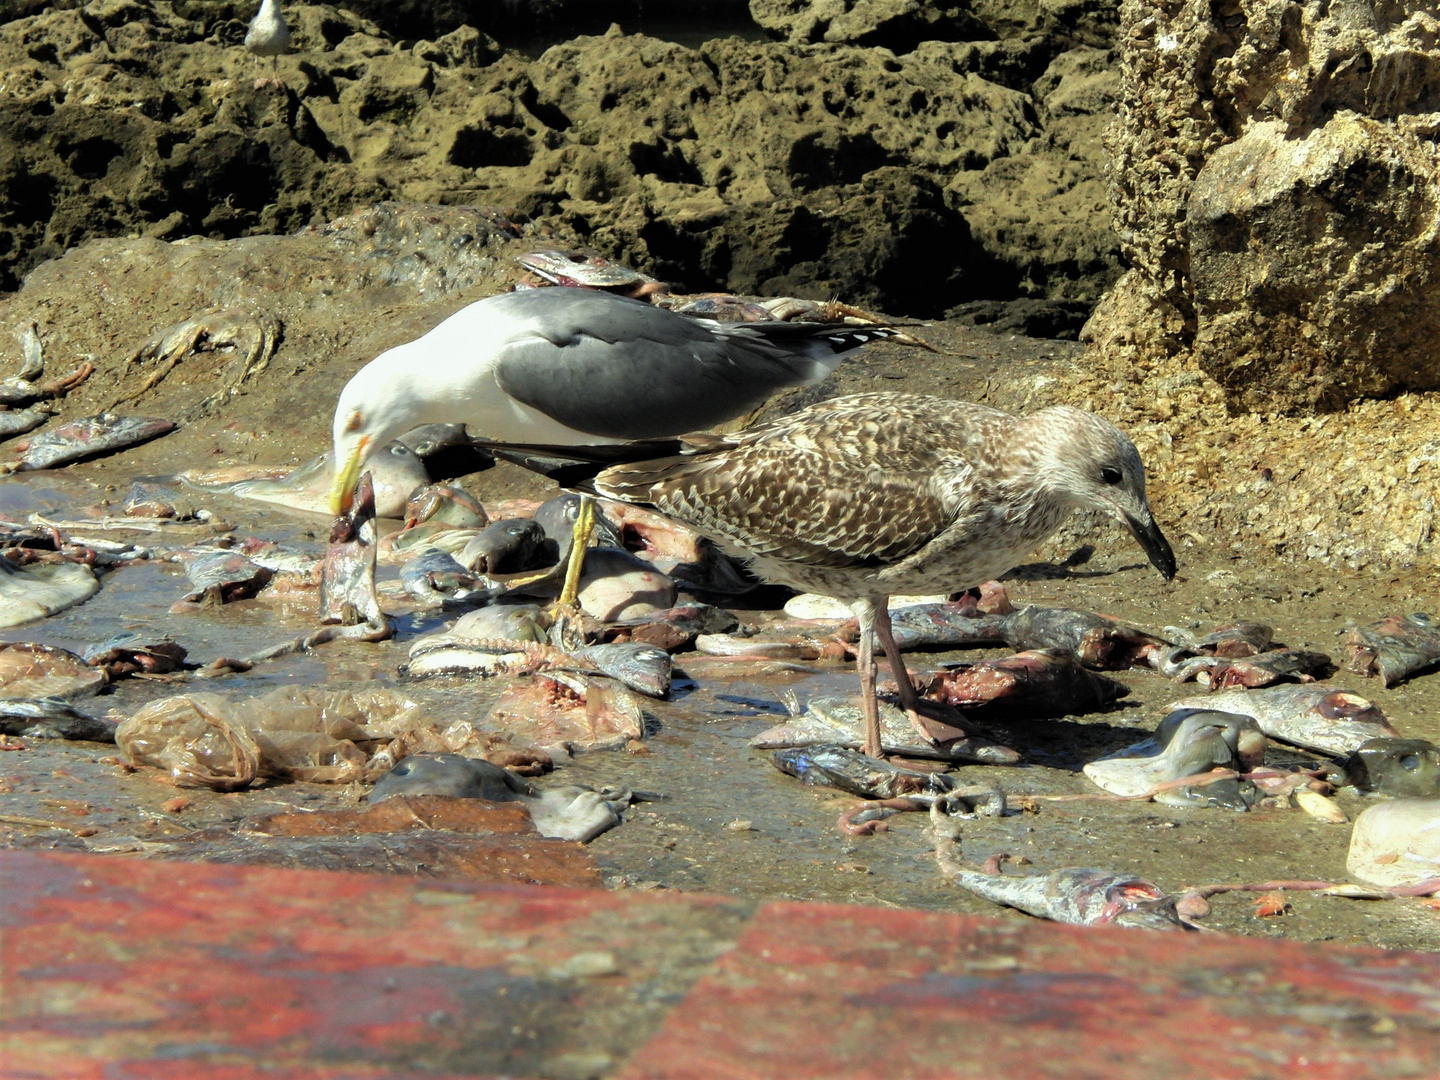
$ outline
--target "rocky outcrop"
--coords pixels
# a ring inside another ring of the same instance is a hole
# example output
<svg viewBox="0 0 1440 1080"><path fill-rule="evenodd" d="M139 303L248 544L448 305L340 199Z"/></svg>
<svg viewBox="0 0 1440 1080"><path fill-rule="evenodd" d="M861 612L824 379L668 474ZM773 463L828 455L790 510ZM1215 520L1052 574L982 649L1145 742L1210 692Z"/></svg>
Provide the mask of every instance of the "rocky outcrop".
<svg viewBox="0 0 1440 1080"><path fill-rule="evenodd" d="M551 220L604 252L684 288L842 297L899 314L936 315L961 302L1016 298L1094 302L1119 271L1101 195L1098 134L1116 89L1112 53L1085 45L1061 52L1016 39L955 43L931 40L900 56L886 48L714 40L697 49L618 31L556 45L532 62L468 26L426 41L397 41L352 12L320 5L288 9L296 47L278 63L283 86L256 85L257 63L239 45L244 22L185 19L167 2L96 0L81 9L52 11L0 27L0 288L12 288L35 264L93 236L230 237L295 230L379 199L503 206Z"/></svg>
<svg viewBox="0 0 1440 1080"><path fill-rule="evenodd" d="M1085 336L1120 365L1143 373L1158 356L1189 360L1220 385L1231 408L1296 413L1337 408L1354 399L1410 389L1440 389L1440 368L1425 361L1423 344L1440 334L1440 170L1440 25L1430 4L1248 0L1218 6L1193 0L1125 0L1121 111L1108 139L1115 158L1110 175L1117 230L1131 269L1097 311Z"/></svg>
<svg viewBox="0 0 1440 1080"><path fill-rule="evenodd" d="M882 46L898 52L908 52L927 41L980 41L992 39L1024 39L1045 44L1052 54L1075 45L1106 46L1112 44L1117 20L1114 0L975 0L965 3L923 0L750 0L749 10L754 21L774 37L797 44L824 42Z"/></svg>

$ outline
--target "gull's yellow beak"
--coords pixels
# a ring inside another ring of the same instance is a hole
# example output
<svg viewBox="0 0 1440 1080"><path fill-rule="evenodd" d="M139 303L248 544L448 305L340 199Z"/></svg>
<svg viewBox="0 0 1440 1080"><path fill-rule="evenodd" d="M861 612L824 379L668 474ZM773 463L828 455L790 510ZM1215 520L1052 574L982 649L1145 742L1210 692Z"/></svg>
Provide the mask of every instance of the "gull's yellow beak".
<svg viewBox="0 0 1440 1080"><path fill-rule="evenodd" d="M337 516L348 513L352 507L354 493L359 477L363 460L370 440L368 436L363 436L345 462L343 468L337 468L330 494L330 504L332 513Z"/></svg>

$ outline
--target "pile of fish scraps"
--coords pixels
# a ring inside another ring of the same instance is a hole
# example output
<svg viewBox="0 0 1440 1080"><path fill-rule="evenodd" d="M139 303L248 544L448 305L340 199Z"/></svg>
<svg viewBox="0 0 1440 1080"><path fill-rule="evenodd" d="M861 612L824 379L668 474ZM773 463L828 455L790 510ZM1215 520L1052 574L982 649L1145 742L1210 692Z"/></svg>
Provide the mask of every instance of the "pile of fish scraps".
<svg viewBox="0 0 1440 1080"><path fill-rule="evenodd" d="M545 837L584 842L617 825L641 791L549 783L551 771L587 751L641 751L658 722L646 702L669 697L681 680L834 671L855 655L857 623L825 598L795 597L782 620L744 626L724 604L752 590L754 581L696 533L643 509L600 502L595 547L586 552L577 613L555 612L579 508L577 495L483 506L461 487L431 481L426 461L470 447L463 429L435 425L408 434L375 457L349 512L332 522L325 549L238 535L197 503L232 498L323 514L334 471L326 455L289 472L192 470L171 483L138 483L119 503L67 521L35 515L0 531L0 621L14 627L83 602L128 568L162 559L182 566L188 584L169 601L177 619L252 600L304 631L201 661L183 635L126 634L76 652L30 640L0 646L0 741L10 747L38 737L116 742L130 766L162 770L173 784L232 792L286 780L357 786L376 804L395 797L476 799L517 804ZM1426 614L1395 615L1351 632L1341 659L1276 643L1271 626L1235 622L1198 635L1172 626L1152 632L1092 612L1012 603L1004 586L992 582L957 598L897 598L891 621L901 650L1008 647L1011 656L946 664L917 678L924 697L958 732L940 743L897 707L881 701L882 761L861 756L862 712L852 699L787 697L788 719L750 740L787 775L862 797L836 823L852 837L884 832L889 815L922 809L929 814L940 872L965 890L1038 916L1070 922L1193 928L1217 891L1309 889L1370 899L1440 892L1440 748L1402 735L1367 697L1331 681L1337 671L1394 685L1440 662L1440 623ZM1362 883L1290 882L1201 886L1172 898L1144 879L1089 867L1006 874L1007 855L964 864L957 845L962 821L1034 810L1055 799L1155 803L1213 813L1297 808L1322 822L1349 823L1331 794L1347 785L1376 799L1354 824L1349 872ZM946 771L959 764L1015 765L1022 756L995 731L1018 719L1057 719L1111 710L1131 692L1115 675L1133 669L1158 673L1197 692L1176 695L1148 739L1084 764L1093 793L1058 795L1014 790L1013 771L981 784L961 783ZM315 685L226 693L225 677L336 642L386 641L401 628L410 640L394 678L344 689ZM91 453L162 433L155 423L104 416L53 430L54 443ZM86 707L122 680L147 680L164 693L127 712ZM439 690L491 678L501 686L483 705ZM404 525L381 535L385 516Z"/></svg>

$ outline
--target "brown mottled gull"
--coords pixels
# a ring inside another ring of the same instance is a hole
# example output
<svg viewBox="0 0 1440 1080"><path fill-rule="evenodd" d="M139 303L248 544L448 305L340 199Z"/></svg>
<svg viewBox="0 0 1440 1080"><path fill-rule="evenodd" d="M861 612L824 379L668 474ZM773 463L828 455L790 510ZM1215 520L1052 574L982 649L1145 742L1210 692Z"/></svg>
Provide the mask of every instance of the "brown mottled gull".
<svg viewBox="0 0 1440 1080"><path fill-rule="evenodd" d="M1143 465L1134 444L1112 423L1089 412L1059 405L1021 418L983 406L925 395L874 393L837 398L732 435L691 437L692 452L681 456L612 466L598 474L593 487L608 498L652 507L706 534L768 581L848 601L861 624L859 665L866 722L866 753L880 753L872 636L877 635L899 683L901 703L923 732L918 699L891 635L887 598L894 593L952 592L972 587L1008 571L1079 507L1103 510L1126 526L1167 581L1176 573L1176 558L1147 506Z"/></svg>

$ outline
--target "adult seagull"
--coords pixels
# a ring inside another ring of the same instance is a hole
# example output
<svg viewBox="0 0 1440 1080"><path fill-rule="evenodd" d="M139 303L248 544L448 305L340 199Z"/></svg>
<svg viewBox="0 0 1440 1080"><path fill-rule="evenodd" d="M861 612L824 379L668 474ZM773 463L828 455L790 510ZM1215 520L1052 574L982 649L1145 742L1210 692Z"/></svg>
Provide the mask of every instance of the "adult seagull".
<svg viewBox="0 0 1440 1080"><path fill-rule="evenodd" d="M779 389L819 382L848 354L873 341L901 333L883 327L784 322L726 323L678 314L635 300L583 288L552 287L497 295L465 307L416 340L384 352L355 375L340 394L333 425L335 480L331 498L334 513L345 512L366 458L407 430L428 423L463 423L471 436L485 443L553 451L582 460L622 459L624 444L662 440L706 429L749 413ZM578 571L577 544L572 547L571 573Z"/></svg>

